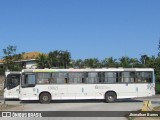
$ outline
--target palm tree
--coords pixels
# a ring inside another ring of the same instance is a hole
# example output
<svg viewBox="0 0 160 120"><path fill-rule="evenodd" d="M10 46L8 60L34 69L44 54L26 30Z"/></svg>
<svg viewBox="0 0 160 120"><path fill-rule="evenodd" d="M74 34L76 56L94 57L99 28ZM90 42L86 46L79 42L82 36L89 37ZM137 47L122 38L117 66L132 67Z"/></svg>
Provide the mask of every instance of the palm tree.
<svg viewBox="0 0 160 120"><path fill-rule="evenodd" d="M69 52L67 51L61 51L61 53L60 57L61 55L60 59L61 57L61 62L63 66L63 68L68 68L66 67L70 66L71 58L71 56Z"/></svg>
<svg viewBox="0 0 160 120"><path fill-rule="evenodd" d="M60 67L60 59L59 61L60 56L60 52L58 50L54 50L56 51L50 52L48 54L48 60L49 68L56 67Z"/></svg>
<svg viewBox="0 0 160 120"><path fill-rule="evenodd" d="M44 69L44 68L48 67L47 56L44 54L39 54L38 58L36 59L38 60L37 63L37 67L40 68Z"/></svg>
<svg viewBox="0 0 160 120"><path fill-rule="evenodd" d="M70 66L71 58L71 56L69 52L68 51L64 51L60 50L61 51L58 50L56 50L52 52L49 52L48 57L48 63L50 68L54 67L63 68L68 68L66 67Z"/></svg>
<svg viewBox="0 0 160 120"><path fill-rule="evenodd" d="M77 59L79 60L75 60L74 63L73 67L78 68L84 68L84 61L81 59Z"/></svg>
<svg viewBox="0 0 160 120"><path fill-rule="evenodd" d="M132 67L132 68L138 66L139 66L139 62L137 58L130 58L130 61L129 62Z"/></svg>
<svg viewBox="0 0 160 120"><path fill-rule="evenodd" d="M84 62L84 67L97 68L99 68L101 65L98 59L96 58L88 58L90 59L85 59Z"/></svg>
<svg viewBox="0 0 160 120"><path fill-rule="evenodd" d="M118 67L118 63L117 62L116 63L117 59L113 59L113 57L108 57L110 58L105 58L102 62L102 66L105 67Z"/></svg>
<svg viewBox="0 0 160 120"><path fill-rule="evenodd" d="M124 56L118 60L120 61L120 66L123 67L130 67L130 58L126 56Z"/></svg>
<svg viewBox="0 0 160 120"><path fill-rule="evenodd" d="M146 66L146 64L149 59L150 58L146 55L141 55L140 62L141 60L141 65L142 63L145 68Z"/></svg>

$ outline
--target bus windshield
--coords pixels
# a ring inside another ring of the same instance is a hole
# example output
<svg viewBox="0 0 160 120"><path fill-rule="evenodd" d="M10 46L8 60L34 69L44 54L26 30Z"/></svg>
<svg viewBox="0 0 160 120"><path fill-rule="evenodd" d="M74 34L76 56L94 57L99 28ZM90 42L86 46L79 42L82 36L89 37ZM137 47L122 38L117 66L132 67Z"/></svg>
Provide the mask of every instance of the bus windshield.
<svg viewBox="0 0 160 120"><path fill-rule="evenodd" d="M20 74L9 74L6 79L5 86L4 85L5 89L7 86L8 91L10 89L12 89L16 87L20 84Z"/></svg>

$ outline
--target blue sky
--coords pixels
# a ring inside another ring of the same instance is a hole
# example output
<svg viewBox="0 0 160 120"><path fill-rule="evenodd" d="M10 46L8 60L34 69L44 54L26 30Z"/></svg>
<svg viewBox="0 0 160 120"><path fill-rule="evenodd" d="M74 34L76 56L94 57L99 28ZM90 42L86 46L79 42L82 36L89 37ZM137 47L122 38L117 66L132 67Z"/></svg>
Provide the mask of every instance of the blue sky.
<svg viewBox="0 0 160 120"><path fill-rule="evenodd" d="M160 38L160 0L0 0L0 56L4 56L3 55L2 49L7 47L9 45L17 45L17 53L24 52L38 51L40 52L47 53L54 50L68 50L72 55L72 59L97 58L101 59L112 56L115 58L119 58L125 56L140 58L140 54L157 55L158 51L158 42Z"/></svg>

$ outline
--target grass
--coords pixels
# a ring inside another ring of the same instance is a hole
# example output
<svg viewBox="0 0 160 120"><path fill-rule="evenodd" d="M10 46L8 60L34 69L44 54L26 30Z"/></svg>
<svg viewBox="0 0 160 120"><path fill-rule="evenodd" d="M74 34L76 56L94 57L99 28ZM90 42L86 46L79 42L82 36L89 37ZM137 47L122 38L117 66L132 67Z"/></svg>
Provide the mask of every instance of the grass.
<svg viewBox="0 0 160 120"><path fill-rule="evenodd" d="M160 83L156 83L155 85L156 91L156 93L160 93Z"/></svg>
<svg viewBox="0 0 160 120"><path fill-rule="evenodd" d="M2 111L9 110L9 109L21 106L22 105L12 105L4 104L0 104L0 111Z"/></svg>

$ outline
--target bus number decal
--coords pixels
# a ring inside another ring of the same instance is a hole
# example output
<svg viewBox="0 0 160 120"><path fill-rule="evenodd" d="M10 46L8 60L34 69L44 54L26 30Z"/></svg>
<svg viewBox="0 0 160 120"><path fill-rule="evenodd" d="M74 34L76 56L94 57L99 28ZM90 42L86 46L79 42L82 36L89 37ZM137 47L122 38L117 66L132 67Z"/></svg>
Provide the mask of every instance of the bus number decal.
<svg viewBox="0 0 160 120"><path fill-rule="evenodd" d="M106 86L97 85L96 84L95 89L110 89L110 87Z"/></svg>
<svg viewBox="0 0 160 120"><path fill-rule="evenodd" d="M51 90L58 90L58 86L49 86L48 89Z"/></svg>

